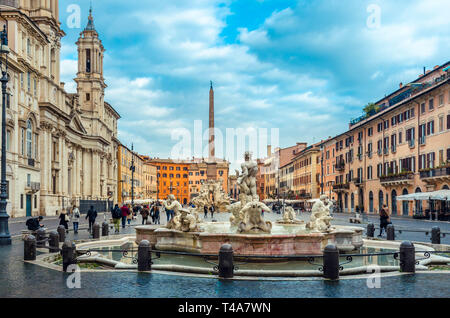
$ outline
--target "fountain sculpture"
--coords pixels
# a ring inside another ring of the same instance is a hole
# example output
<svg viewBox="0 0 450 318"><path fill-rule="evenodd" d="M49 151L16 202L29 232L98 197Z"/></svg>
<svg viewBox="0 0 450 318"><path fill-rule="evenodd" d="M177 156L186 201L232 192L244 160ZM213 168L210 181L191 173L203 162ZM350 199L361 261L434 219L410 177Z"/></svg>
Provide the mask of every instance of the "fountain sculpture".
<svg viewBox="0 0 450 318"><path fill-rule="evenodd" d="M277 221L276 223L281 224L302 224L305 222L304 221L296 219L295 216L296 218L295 210L290 206L284 206L283 218Z"/></svg>
<svg viewBox="0 0 450 318"><path fill-rule="evenodd" d="M240 201L238 218L234 212L233 218L229 220L231 223L238 224L238 233L249 233L253 234L262 233L270 233L272 228L272 222L264 220L262 212L271 212L271 209L267 207L264 203L260 202L257 194L256 185L256 177L258 170L257 164L251 160L251 156L250 152L246 152L244 158L245 158L245 162L241 164L242 173L236 170L237 177L237 183L240 189L240 193L239 197Z"/></svg>
<svg viewBox="0 0 450 318"><path fill-rule="evenodd" d="M217 211L226 211L230 203L230 199L227 194L223 191L222 184L222 180L208 180L205 182L203 182L199 192L199 195L192 200L192 202L195 206L195 210L199 213L203 212L204 206L209 206L214 205Z"/></svg>
<svg viewBox="0 0 450 318"><path fill-rule="evenodd" d="M325 233L326 232L330 232L336 229L331 226L330 221L333 219L330 214L330 208L333 204L326 195L321 195L320 200L315 202L312 208L311 216L310 221L305 227L312 230L312 231Z"/></svg>
<svg viewBox="0 0 450 318"><path fill-rule="evenodd" d="M196 232L200 231L198 225L197 226L198 220L198 214L194 211L182 208L182 206L175 198L173 194L169 194L167 200L162 201L164 206L166 210L174 210L174 217L170 220L166 226L168 230L169 229L185 232Z"/></svg>
<svg viewBox="0 0 450 318"><path fill-rule="evenodd" d="M198 213L198 208L208 203L212 191L215 198L223 201L226 199L213 182L206 182L195 202L196 208L184 209L172 194L163 203L166 208L174 211L175 217L164 227L156 228L149 226L136 226L136 243L144 239L148 240L155 249L182 251L209 254L217 253L223 243L232 244L235 255L320 255L327 244L335 243L341 252L352 251L362 246L362 228L345 226L338 226L332 227L330 223L332 219L329 209L332 203L324 195L314 204L310 220L306 225L303 221L295 219L295 213L292 207L285 207L282 219L273 224L269 221L264 221L264 212L271 212L270 208L260 201L256 191L256 175L258 171L257 164L251 160L250 152L245 152L245 162L241 165L241 172L237 172L238 177L237 181L240 190L239 201L226 206L226 210L231 213L230 222L201 222Z"/></svg>

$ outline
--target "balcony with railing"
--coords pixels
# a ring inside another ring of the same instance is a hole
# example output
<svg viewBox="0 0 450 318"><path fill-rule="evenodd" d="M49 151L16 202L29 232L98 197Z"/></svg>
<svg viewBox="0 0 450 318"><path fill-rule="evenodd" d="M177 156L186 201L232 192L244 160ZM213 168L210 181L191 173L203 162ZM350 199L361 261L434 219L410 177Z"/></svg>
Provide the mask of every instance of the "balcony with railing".
<svg viewBox="0 0 450 318"><path fill-rule="evenodd" d="M408 144L410 148L414 148L415 146L415 140L414 139L410 139L408 142Z"/></svg>
<svg viewBox="0 0 450 318"><path fill-rule="evenodd" d="M450 182L450 165L447 164L446 166L434 168L424 169L420 171L420 178L425 182L431 184L439 182Z"/></svg>
<svg viewBox="0 0 450 318"><path fill-rule="evenodd" d="M406 171L408 172L403 172L395 174L382 175L380 178L380 183L384 186L392 186L406 184L411 184L414 178L414 173L410 171Z"/></svg>
<svg viewBox="0 0 450 318"><path fill-rule="evenodd" d="M341 191L345 191L350 189L350 185L347 183L343 184L334 184L333 187L333 191L337 192Z"/></svg>

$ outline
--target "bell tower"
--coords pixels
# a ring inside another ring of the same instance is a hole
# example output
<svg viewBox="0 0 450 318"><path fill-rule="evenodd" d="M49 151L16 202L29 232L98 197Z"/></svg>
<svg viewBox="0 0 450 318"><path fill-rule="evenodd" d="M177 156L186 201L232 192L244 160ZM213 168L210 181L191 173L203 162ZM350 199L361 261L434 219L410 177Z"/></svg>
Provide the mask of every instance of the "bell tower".
<svg viewBox="0 0 450 318"><path fill-rule="evenodd" d="M103 60L105 50L94 25L94 21L91 8L89 11L88 23L84 30L80 34L80 36L76 44L78 48L78 71L75 80L77 84L77 90L79 97L83 117L98 118L103 113L101 110L104 106L104 91L107 86L104 81L103 72ZM88 129L92 133L96 133L94 125L87 125Z"/></svg>

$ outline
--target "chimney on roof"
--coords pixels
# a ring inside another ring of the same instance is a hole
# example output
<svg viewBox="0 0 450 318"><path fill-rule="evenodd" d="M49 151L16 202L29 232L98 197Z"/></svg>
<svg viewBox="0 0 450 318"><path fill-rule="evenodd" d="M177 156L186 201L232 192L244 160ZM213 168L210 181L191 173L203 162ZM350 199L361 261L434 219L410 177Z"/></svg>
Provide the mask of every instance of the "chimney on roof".
<svg viewBox="0 0 450 318"><path fill-rule="evenodd" d="M426 67L424 65L423 69L423 73L425 76L426 72Z"/></svg>
<svg viewBox="0 0 450 318"><path fill-rule="evenodd" d="M433 68L436 69L437 69L441 66L437 65Z"/></svg>
<svg viewBox="0 0 450 318"><path fill-rule="evenodd" d="M399 84L399 88L402 88L403 87L403 83L401 81Z"/></svg>

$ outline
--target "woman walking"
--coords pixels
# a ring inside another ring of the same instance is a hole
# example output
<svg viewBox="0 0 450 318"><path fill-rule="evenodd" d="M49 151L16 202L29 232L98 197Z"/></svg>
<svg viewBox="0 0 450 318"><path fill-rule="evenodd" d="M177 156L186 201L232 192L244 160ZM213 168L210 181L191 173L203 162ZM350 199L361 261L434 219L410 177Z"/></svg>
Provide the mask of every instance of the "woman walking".
<svg viewBox="0 0 450 318"><path fill-rule="evenodd" d="M379 233L378 237L382 237L383 227L386 232L387 226L389 224L391 224L387 206L385 203L380 211L380 235Z"/></svg>
<svg viewBox="0 0 450 318"><path fill-rule="evenodd" d="M127 222L129 227L131 226L131 222L133 219L136 207L131 208L129 209L131 213L130 212L127 216ZM134 212L131 212L132 211Z"/></svg>
<svg viewBox="0 0 450 318"><path fill-rule="evenodd" d="M70 219L69 218L65 210L61 210L61 213L59 217L60 220L59 225L63 225L66 230L67 234L68 232L68 223Z"/></svg>
<svg viewBox="0 0 450 318"><path fill-rule="evenodd" d="M76 205L73 206L72 215L72 220L74 232L74 234L77 234L78 232L80 216L80 212Z"/></svg>
<svg viewBox="0 0 450 318"><path fill-rule="evenodd" d="M208 212L208 208L207 205L204 205L204 219L208 218L207 217Z"/></svg>

